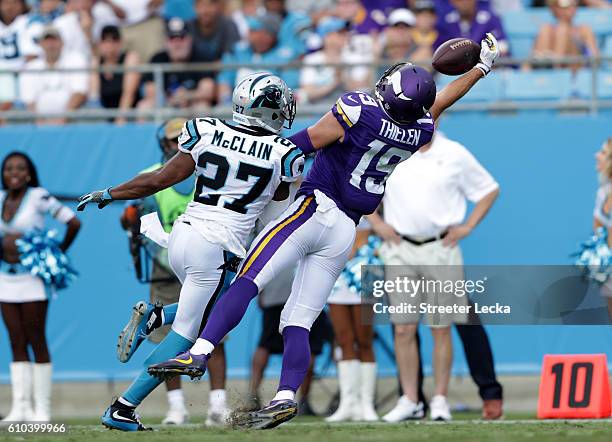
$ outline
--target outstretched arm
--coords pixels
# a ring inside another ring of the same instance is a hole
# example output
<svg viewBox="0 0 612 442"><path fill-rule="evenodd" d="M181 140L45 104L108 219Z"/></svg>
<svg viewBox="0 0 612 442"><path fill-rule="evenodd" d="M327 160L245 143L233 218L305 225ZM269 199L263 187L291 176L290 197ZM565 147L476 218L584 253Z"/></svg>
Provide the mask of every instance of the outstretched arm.
<svg viewBox="0 0 612 442"><path fill-rule="evenodd" d="M176 155L156 171L140 174L128 181L116 187L93 192L82 196L76 210L82 211L88 203L98 203L98 207L102 208L114 200L129 200L142 198L156 193L182 181L194 173L195 162L190 155L179 151Z"/></svg>
<svg viewBox="0 0 612 442"><path fill-rule="evenodd" d="M345 134L343 128L331 112L328 112L319 120L313 125L296 133L288 138L291 141L302 151L304 155L308 155L319 149L323 148L343 138Z"/></svg>
<svg viewBox="0 0 612 442"><path fill-rule="evenodd" d="M444 89L437 93L436 99L430 110L430 114L434 120L437 120L442 113L467 93L480 79L485 77L490 71L495 60L499 54L498 44L494 36L489 32L486 38L482 40L481 45L480 61L476 66L456 80L447 85Z"/></svg>

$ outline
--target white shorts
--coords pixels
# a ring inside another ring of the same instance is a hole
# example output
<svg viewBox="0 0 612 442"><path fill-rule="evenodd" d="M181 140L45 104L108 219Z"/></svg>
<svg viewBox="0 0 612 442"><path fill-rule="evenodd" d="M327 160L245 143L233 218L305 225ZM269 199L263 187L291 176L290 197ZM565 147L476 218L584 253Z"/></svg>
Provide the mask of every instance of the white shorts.
<svg viewBox="0 0 612 442"><path fill-rule="evenodd" d="M298 264L290 295L282 311L279 329L282 333L284 326L299 326L309 330L324 307L334 284L346 263L350 254L355 236L355 224L345 213L338 209L333 201L318 191L315 196L299 197L280 217L268 224L255 239L239 272L239 276L253 281L261 291L267 283L283 272Z"/></svg>
<svg viewBox="0 0 612 442"><path fill-rule="evenodd" d="M27 273L23 274L11 274L0 271L0 302L11 303L20 303L40 301L44 301L48 299L48 292L42 280L39 278Z"/></svg>
<svg viewBox="0 0 612 442"><path fill-rule="evenodd" d="M220 245L207 240L197 231L192 226L178 220L174 225L169 238L168 248L170 265L182 284L178 304L178 310L172 328L176 333L193 342L198 336L202 327L211 311L216 299L222 291L227 271L221 268L228 258L228 252ZM196 313L202 311L202 315Z"/></svg>

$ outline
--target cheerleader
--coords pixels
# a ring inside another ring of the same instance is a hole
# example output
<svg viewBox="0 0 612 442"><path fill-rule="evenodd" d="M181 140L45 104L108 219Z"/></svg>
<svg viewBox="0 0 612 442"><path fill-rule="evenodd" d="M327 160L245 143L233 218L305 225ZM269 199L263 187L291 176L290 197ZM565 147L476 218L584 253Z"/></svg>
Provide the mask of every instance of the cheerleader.
<svg viewBox="0 0 612 442"><path fill-rule="evenodd" d="M348 286L340 286L335 288L328 300L329 308L329 315L333 326L336 343L339 349L340 356L337 364L340 393L340 400L338 408L332 415L326 418L326 422L337 422L353 420L374 421L379 419L374 407L374 398L376 386L376 374L377 368L373 348L373 330L371 318L372 314L371 306L362 303L360 295L350 290ZM362 221L358 228L355 242L351 256L362 246L367 243L371 231L366 221Z"/></svg>
<svg viewBox="0 0 612 442"><path fill-rule="evenodd" d="M51 363L45 333L48 298L47 290L41 279L28 273L20 263L19 253L15 241L31 229L44 229L46 213L68 226L61 247L64 252L70 246L80 228L80 223L71 210L60 203L44 189L40 187L36 169L29 157L21 152L12 152L5 157L2 163L2 188L0 192L1 215L0 220L0 309L10 339L13 361L10 366L12 393L12 409L3 422L20 422L27 421L46 422L50 421ZM34 364L30 360L27 347L31 347L34 357ZM36 405L32 409L32 396Z"/></svg>
<svg viewBox="0 0 612 442"><path fill-rule="evenodd" d="M594 231L597 231L601 226L607 230L608 247L612 247L612 136L604 142L601 149L596 153L596 168L599 174L600 186L597 193L596 202L594 212ZM612 278L608 277L600 292L607 300L609 315L612 319Z"/></svg>

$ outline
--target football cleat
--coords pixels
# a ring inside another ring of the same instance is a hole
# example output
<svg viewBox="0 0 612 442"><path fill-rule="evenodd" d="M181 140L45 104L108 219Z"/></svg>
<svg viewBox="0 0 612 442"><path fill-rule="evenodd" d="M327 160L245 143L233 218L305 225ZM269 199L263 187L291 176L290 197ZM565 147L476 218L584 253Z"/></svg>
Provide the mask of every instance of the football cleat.
<svg viewBox="0 0 612 442"><path fill-rule="evenodd" d="M206 371L207 366L207 362L211 355L196 355L189 352L191 351L185 351L174 358L160 363L149 366L148 371L149 375L164 380L177 375L186 375L193 379L202 377Z"/></svg>
<svg viewBox="0 0 612 442"><path fill-rule="evenodd" d="M102 418L102 423L106 428L130 432L133 431L148 431L153 430L142 425L140 418L135 412L135 407L131 407L122 403L117 398L113 403L105 412Z"/></svg>
<svg viewBox="0 0 612 442"><path fill-rule="evenodd" d="M117 347L117 356L120 362L124 363L128 362L141 343L156 329L163 325L163 307L160 303L152 304L142 301L140 301L133 307L130 319L119 335Z"/></svg>
<svg viewBox="0 0 612 442"><path fill-rule="evenodd" d="M278 400L272 402L267 406L260 410L246 413L235 413L230 419L231 426L236 429L270 429L275 427L294 418L298 413L298 407L296 402L289 400Z"/></svg>

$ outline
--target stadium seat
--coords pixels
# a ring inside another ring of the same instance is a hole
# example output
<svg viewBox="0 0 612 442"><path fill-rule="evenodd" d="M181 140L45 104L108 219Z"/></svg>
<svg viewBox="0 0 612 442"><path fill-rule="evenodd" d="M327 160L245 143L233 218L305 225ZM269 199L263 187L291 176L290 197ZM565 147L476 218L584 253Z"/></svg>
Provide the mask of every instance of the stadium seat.
<svg viewBox="0 0 612 442"><path fill-rule="evenodd" d="M598 79L598 84L597 89L598 97L604 99L612 99L612 72L600 72Z"/></svg>
<svg viewBox="0 0 612 442"><path fill-rule="evenodd" d="M535 37L530 36L518 35L511 35L509 38L509 42L511 54L513 58L526 58L530 56L532 50Z"/></svg>
<svg viewBox="0 0 612 442"><path fill-rule="evenodd" d="M569 97L572 90L572 75L570 70L541 70L528 72L514 71L510 70L504 73L505 79L505 92L504 96L506 99L519 101L540 100L559 100Z"/></svg>
<svg viewBox="0 0 612 442"><path fill-rule="evenodd" d="M589 26L599 38L612 34L612 9L582 8L580 8L575 19L575 23L580 25L584 24Z"/></svg>
<svg viewBox="0 0 612 442"><path fill-rule="evenodd" d="M502 17L504 28L510 39L511 38L519 36L535 37L541 25L547 23L553 23L553 17L547 8L535 8L527 10L511 12L506 13Z"/></svg>
<svg viewBox="0 0 612 442"><path fill-rule="evenodd" d="M592 71L589 69L581 69L576 73L571 90L572 94L575 98L590 99L592 91ZM597 96L601 99L612 99L612 72L597 72Z"/></svg>

